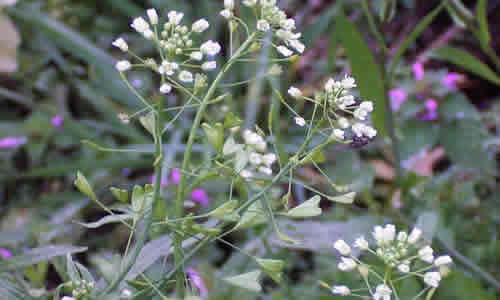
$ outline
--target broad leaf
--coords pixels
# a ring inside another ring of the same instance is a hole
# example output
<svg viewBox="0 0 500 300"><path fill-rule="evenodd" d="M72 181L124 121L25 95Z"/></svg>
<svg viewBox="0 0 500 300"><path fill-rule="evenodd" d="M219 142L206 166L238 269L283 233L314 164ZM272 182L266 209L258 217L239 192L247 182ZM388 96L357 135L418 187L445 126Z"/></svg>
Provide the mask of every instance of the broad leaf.
<svg viewBox="0 0 500 300"><path fill-rule="evenodd" d="M258 280L261 274L261 271L257 270L243 274L231 277L225 278L223 280L228 283L235 286L249 290L255 292L260 292L262 289L261 285L259 284Z"/></svg>
<svg viewBox="0 0 500 300"><path fill-rule="evenodd" d="M286 213L286 216L294 218L304 218L317 216L322 214L322 210L319 206L319 205L321 198L321 197L317 195L315 196L296 207L290 210Z"/></svg>
<svg viewBox="0 0 500 300"><path fill-rule="evenodd" d="M352 204L356 195L356 192L351 192L343 195L332 197L334 196L328 196L327 199L331 201L346 204Z"/></svg>

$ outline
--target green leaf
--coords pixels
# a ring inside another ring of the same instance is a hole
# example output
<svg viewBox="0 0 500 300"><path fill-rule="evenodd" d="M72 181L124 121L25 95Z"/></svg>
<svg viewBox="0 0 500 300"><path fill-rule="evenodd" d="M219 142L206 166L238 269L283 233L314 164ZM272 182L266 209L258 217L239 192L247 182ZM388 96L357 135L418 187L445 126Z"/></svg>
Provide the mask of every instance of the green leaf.
<svg viewBox="0 0 500 300"><path fill-rule="evenodd" d="M114 197L119 201L123 203L128 203L129 199L129 194L127 190L115 188L116 187L111 187L110 190Z"/></svg>
<svg viewBox="0 0 500 300"><path fill-rule="evenodd" d="M391 77L398 65L404 54L407 50L417 39L423 32L434 20L439 14L443 8L446 1L443 1L439 6L432 11L420 21L414 30L410 34L408 37L401 45L394 56L391 66L390 71Z"/></svg>
<svg viewBox="0 0 500 300"><path fill-rule="evenodd" d="M440 133L440 139L447 155L452 161L466 168L487 170L492 171L495 165L484 148L484 144L489 137L489 133L482 125L480 121L471 121L463 120L459 122L446 122L441 126Z"/></svg>
<svg viewBox="0 0 500 300"><path fill-rule="evenodd" d="M216 123L215 126L211 126L207 123L203 123L202 126L203 129L211 146L215 148L217 150L218 154L222 149L224 145L224 126L220 123Z"/></svg>
<svg viewBox="0 0 500 300"><path fill-rule="evenodd" d="M264 272L272 278L275 282L280 283L282 278L282 271L285 264L282 260L256 258L257 263L263 268Z"/></svg>
<svg viewBox="0 0 500 300"><path fill-rule="evenodd" d="M72 258L72 256L71 254L67 254L66 257L66 268L67 274L72 281L77 281L81 280L81 278L79 273L77 270Z"/></svg>
<svg viewBox="0 0 500 300"><path fill-rule="evenodd" d="M343 195L332 197L333 196L328 196L327 199L331 201L346 204L352 204L354 201L356 194L356 192L351 192Z"/></svg>
<svg viewBox="0 0 500 300"><path fill-rule="evenodd" d="M222 279L226 282L232 285L249 290L255 292L260 292L262 289L261 285L259 284L258 280L261 274L261 271L257 270L235 276Z"/></svg>
<svg viewBox="0 0 500 300"><path fill-rule="evenodd" d="M468 277L460 272L453 272L447 277L443 278L440 284L439 288L433 298L433 299L452 300L471 300L469 299L492 300L497 299L494 294L485 289L480 281Z"/></svg>
<svg viewBox="0 0 500 300"><path fill-rule="evenodd" d="M97 201L97 198L91 186L83 174L79 171L78 170L76 181L75 179L74 184L79 190L81 192L87 196L94 201Z"/></svg>
<svg viewBox="0 0 500 300"><path fill-rule="evenodd" d="M135 185L132 194L132 208L135 213L140 213L144 207L145 201L145 193L144 188L141 187L141 186Z"/></svg>
<svg viewBox="0 0 500 300"><path fill-rule="evenodd" d="M235 228L242 229L252 227L266 222L266 220L267 220L265 216L266 214L262 207L261 203L258 201L253 203L241 217L240 221L239 221L235 227Z"/></svg>
<svg viewBox="0 0 500 300"><path fill-rule="evenodd" d="M149 112L149 113L139 118L140 122L145 129L154 137L156 136L155 128L155 123L156 119L155 114L154 112Z"/></svg>
<svg viewBox="0 0 500 300"><path fill-rule="evenodd" d="M487 47L491 41L491 37L490 32L488 26L487 10L488 2L487 0L479 0L476 7L476 17L478 21L479 25L479 39L483 47Z"/></svg>
<svg viewBox="0 0 500 300"><path fill-rule="evenodd" d="M380 67L376 62L375 58L369 47L356 27L342 12L337 19L336 33L343 43L347 57L348 57L354 78L359 82L359 89L362 98L367 100L374 101L375 105L374 111L372 117L375 126L381 135L384 136L387 134L386 125L386 94L384 86L383 76Z"/></svg>
<svg viewBox="0 0 500 300"><path fill-rule="evenodd" d="M401 140L400 143L400 152L401 160L405 161L414 155L420 152L424 149L429 149L433 147L438 141L439 137L439 127L431 123L414 120L409 120L402 125L400 129Z"/></svg>
<svg viewBox="0 0 500 300"><path fill-rule="evenodd" d="M52 258L69 254L78 253L86 251L88 249L85 247L77 247L69 245L49 245L51 246L46 246L29 250L25 252L21 255L15 256L11 258L7 261L0 262L0 273L15 270L39 263L45 261L49 260Z"/></svg>
<svg viewBox="0 0 500 300"><path fill-rule="evenodd" d="M294 218L304 218L317 216L322 214L322 210L319 206L319 205L321 198L321 197L317 195L315 196L296 207L290 210L286 213L286 216Z"/></svg>
<svg viewBox="0 0 500 300"><path fill-rule="evenodd" d="M487 80L495 84L500 85L500 77L485 64L464 50L452 47L442 47L434 52L434 56L445 61L449 62L461 67L466 70Z"/></svg>
<svg viewBox="0 0 500 300"><path fill-rule="evenodd" d="M215 209L211 212L210 211L210 215L220 218L224 218L232 214L238 205L238 201L234 200L230 200L232 201L228 201Z"/></svg>
<svg viewBox="0 0 500 300"><path fill-rule="evenodd" d="M467 99L465 95L461 94L452 94L447 97L444 100L439 106L439 113L442 118L448 121L459 120L468 120L477 121L481 120L481 116L479 112L475 106Z"/></svg>
<svg viewBox="0 0 500 300"><path fill-rule="evenodd" d="M25 7L16 8L10 7L8 12L15 20L29 25L39 31L46 33L48 38L58 46L75 56L83 60L96 69L96 78L95 83L110 97L123 104L127 105L132 108L140 108L141 106L139 101L128 89L120 77L119 73L114 69L114 58L101 49L96 46L82 35L59 22L55 19L32 9Z"/></svg>
<svg viewBox="0 0 500 300"><path fill-rule="evenodd" d="M84 223L78 222L76 223L88 228L94 229L102 226L106 224L117 223L122 223L126 221L134 218L134 215L128 214L121 214L119 215L110 215L106 216L95 222L88 223Z"/></svg>

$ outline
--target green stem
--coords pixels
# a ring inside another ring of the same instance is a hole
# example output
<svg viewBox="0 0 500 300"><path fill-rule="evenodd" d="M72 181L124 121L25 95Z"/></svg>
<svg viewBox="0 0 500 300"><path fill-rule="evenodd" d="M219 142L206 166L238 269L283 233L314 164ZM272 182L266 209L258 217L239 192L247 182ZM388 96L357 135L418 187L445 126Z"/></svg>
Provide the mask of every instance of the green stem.
<svg viewBox="0 0 500 300"><path fill-rule="evenodd" d="M370 10L369 6L366 0L361 0L361 6L363 11L366 16L369 26L372 32L382 48L383 53L387 53L390 51L389 50L386 45L385 41L382 34L379 30L376 24L375 19L372 14Z"/></svg>
<svg viewBox="0 0 500 300"><path fill-rule="evenodd" d="M238 49L226 64L214 80L202 101L194 119L187 142L182 165L182 170L187 170L191 160L192 149L198 132L201 121L209 102L216 90L220 81L230 68L242 54L247 47L251 44L255 37L255 33L248 37L248 38ZM174 253L175 265L177 270L176 281L176 286L177 298L183 299L185 294L184 285L184 271L182 265L184 260L182 250L182 237L178 234L174 234ZM184 198L186 182L186 177L183 172L177 191L175 206L175 218L181 218L184 212Z"/></svg>

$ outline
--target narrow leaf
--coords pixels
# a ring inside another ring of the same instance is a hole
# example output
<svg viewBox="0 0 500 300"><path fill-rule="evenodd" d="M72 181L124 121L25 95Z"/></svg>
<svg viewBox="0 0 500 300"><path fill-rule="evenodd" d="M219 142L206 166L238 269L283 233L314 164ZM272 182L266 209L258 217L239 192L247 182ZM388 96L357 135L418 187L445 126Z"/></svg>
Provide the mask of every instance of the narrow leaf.
<svg viewBox="0 0 500 300"><path fill-rule="evenodd" d="M495 84L500 85L500 76L493 71L485 64L464 50L452 47L444 47L439 49L434 52L434 56L435 56L441 59L452 63L463 68L468 71L477 75Z"/></svg>
<svg viewBox="0 0 500 300"><path fill-rule="evenodd" d="M84 223L78 222L77 223L87 228L89 228L94 229L102 226L106 224L117 223L122 223L127 220L133 219L134 217L133 215L127 214L122 214L118 215L110 215L106 216L95 222L88 223Z"/></svg>
<svg viewBox="0 0 500 300"><path fill-rule="evenodd" d="M328 200L335 202L346 204L352 204L356 195L356 192L352 192L342 195L333 197L331 196L327 197Z"/></svg>
<svg viewBox="0 0 500 300"><path fill-rule="evenodd" d="M488 24L487 11L488 1L486 0L479 0L476 7L476 15L479 25L479 37L480 41L483 46L483 47L488 46L491 40L491 36L489 31Z"/></svg>
<svg viewBox="0 0 500 300"><path fill-rule="evenodd" d="M235 276L227 278L222 279L232 285L252 291L256 292L260 292L262 289L261 285L259 284L258 279L261 275L261 271L257 270Z"/></svg>
<svg viewBox="0 0 500 300"><path fill-rule="evenodd" d="M42 262L58 256L63 256L67 254L78 253L86 251L88 249L85 247L77 247L69 245L53 245L33 249L26 251L24 254L12 257L7 261L0 262L0 273L2 272L11 271Z"/></svg>
<svg viewBox="0 0 500 300"><path fill-rule="evenodd" d="M373 121L375 126L381 135L387 135L386 124L386 95L382 73L380 67L376 62L375 57L355 25L342 13L337 19L337 29L336 33L342 41L345 49L346 54L349 60L353 75L359 82L359 88L362 98L367 100L374 101L375 105L374 111L372 115Z"/></svg>

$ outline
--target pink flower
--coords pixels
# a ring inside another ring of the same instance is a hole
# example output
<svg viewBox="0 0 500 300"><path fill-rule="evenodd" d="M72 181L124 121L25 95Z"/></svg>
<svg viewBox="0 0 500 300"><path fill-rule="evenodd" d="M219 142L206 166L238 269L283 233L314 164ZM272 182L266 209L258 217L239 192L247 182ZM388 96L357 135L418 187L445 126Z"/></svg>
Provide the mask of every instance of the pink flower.
<svg viewBox="0 0 500 300"><path fill-rule="evenodd" d="M55 116L51 119L51 123L54 127L59 128L61 128L63 124L64 120L64 117L60 116L61 115L57 115Z"/></svg>
<svg viewBox="0 0 500 300"><path fill-rule="evenodd" d="M199 204L204 207L209 205L210 203L210 199L208 195L204 189L198 188L199 189L194 189L191 194L191 199L195 202Z"/></svg>
<svg viewBox="0 0 500 300"><path fill-rule="evenodd" d="M397 88L395 89L390 90L389 94L391 102L391 106L393 111L398 111L403 103L407 100L408 96L406 92L402 89Z"/></svg>
<svg viewBox="0 0 500 300"><path fill-rule="evenodd" d="M168 180L166 178L162 178L161 183L162 186L164 186L168 185ZM155 184L156 182L156 175L152 175L151 180L151 184Z"/></svg>
<svg viewBox="0 0 500 300"><path fill-rule="evenodd" d="M441 83L442 85L446 87L450 90L457 90L457 83L459 83L464 79L463 75L458 73L452 72L450 72L442 78Z"/></svg>
<svg viewBox="0 0 500 300"><path fill-rule="evenodd" d="M421 119L424 120L436 120L438 117L437 108L438 110L438 102L434 99L430 98L426 100L424 104L426 111L422 116Z"/></svg>
<svg viewBox="0 0 500 300"><path fill-rule="evenodd" d="M208 291L198 271L192 268L189 268L186 273L187 273L189 279L195 287L199 290L200 294L201 297L205 297L208 295Z"/></svg>
<svg viewBox="0 0 500 300"><path fill-rule="evenodd" d="M0 257L6 260L12 257L12 256L11 252L6 249L2 248L0 248Z"/></svg>
<svg viewBox="0 0 500 300"><path fill-rule="evenodd" d="M16 148L20 146L25 144L27 142L27 138L25 137L6 137L2 139L0 139L0 149L7 149Z"/></svg>
<svg viewBox="0 0 500 300"><path fill-rule="evenodd" d="M423 79L425 74L424 67L422 62L421 62L418 61L413 64L412 69L415 79L418 81Z"/></svg>
<svg viewBox="0 0 500 300"><path fill-rule="evenodd" d="M174 168L171 170L171 174L170 174L172 182L175 184L179 184L181 179L181 173L179 169L178 168Z"/></svg>

